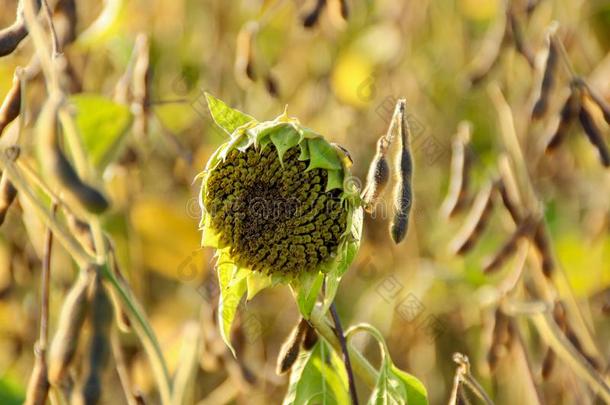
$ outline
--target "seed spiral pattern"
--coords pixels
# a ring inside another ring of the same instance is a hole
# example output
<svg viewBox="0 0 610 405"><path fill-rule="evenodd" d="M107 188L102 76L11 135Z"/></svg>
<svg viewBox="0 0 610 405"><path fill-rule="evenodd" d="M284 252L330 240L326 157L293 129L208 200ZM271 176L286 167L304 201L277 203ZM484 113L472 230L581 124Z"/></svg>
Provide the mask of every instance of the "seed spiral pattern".
<svg viewBox="0 0 610 405"><path fill-rule="evenodd" d="M292 147L282 156L283 166L280 162L277 151L272 143L261 151L252 146L244 151L234 150L210 172L206 185L205 208L211 219L211 227L219 236L220 247L230 247L230 255L238 265L266 273L298 273L312 270L336 252L340 238L346 229L347 213L338 197L338 190L324 191L327 183L327 172L321 169L305 170L310 162L298 160L300 147Z"/></svg>

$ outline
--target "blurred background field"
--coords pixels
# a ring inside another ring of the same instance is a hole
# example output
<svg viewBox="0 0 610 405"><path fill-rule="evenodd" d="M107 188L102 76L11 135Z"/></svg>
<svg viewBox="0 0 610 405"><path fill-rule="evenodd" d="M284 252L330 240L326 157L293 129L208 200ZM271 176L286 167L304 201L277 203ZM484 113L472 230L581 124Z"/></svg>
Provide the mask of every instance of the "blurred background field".
<svg viewBox="0 0 610 405"><path fill-rule="evenodd" d="M489 298L514 263L491 275L482 274L483 261L498 249L513 229L507 215L497 211L474 251L463 258L452 256L447 247L463 221L463 215L448 221L438 213L447 190L452 139L461 120L473 122L474 190L494 171L501 148L498 120L487 90L489 82L498 82L513 110L520 135L526 133L537 78L525 59L510 46L504 48L497 65L482 83L470 85L471 65L497 21L505 17L502 0L406 1L384 0L351 0L349 20L342 20L337 1L330 1L315 27L303 28L302 18L316 1L132 0L78 1L78 39L65 50L78 80L76 91L111 97L128 64L138 33L150 35L152 116L147 134L126 133L121 142L119 158L104 168L103 178L113 209L103 217L103 228L113 236L121 266L150 318L172 368L177 365L192 327L212 328L208 317L217 299L211 250L200 249L198 187L194 179L216 147L227 137L215 127L206 109L204 90L260 120L272 119L288 107L288 114L350 150L355 178L364 179L379 136L386 131L396 99L406 97L413 133L415 201L407 240L396 247L388 234L391 199L365 218L362 248L339 288L337 303L344 325L368 321L384 333L396 365L423 380L432 404L447 402L455 369L451 356L456 351L469 355L473 373L498 403L532 403L517 351L509 351L492 377L486 362L494 311ZM610 301L610 171L599 166L595 152L574 124L567 142L554 155L539 157L541 142L548 137L548 119L532 125L524 142L539 196L543 201L555 252L607 366L610 355L610 324L601 309ZM19 199L20 205L11 209L0 233L0 404L20 403L33 362L33 344L37 337L40 258L45 228ZM288 288L266 290L242 309L237 339L239 363L224 357L218 364L203 353L196 381L196 399L204 399L228 378L234 381L235 404L281 403L288 379L274 375L276 356L282 342L299 317ZM542 0L530 15L525 12L527 0L513 2L532 50L543 49L546 27L556 19L573 65L606 100L610 100L610 2L601 0ZM519 320L533 372L546 403L580 403L589 388L559 361L552 377L543 382L539 374L545 345L525 317ZM255 42L254 82L234 73L236 43L240 29L251 20L261 23ZM51 332L64 295L77 270L57 243L52 263ZM135 385L155 404L154 384L145 356L134 339L124 335L128 362ZM0 59L0 96L8 92L15 67L28 64L33 48L27 39L15 54ZM125 402L115 370L107 367L102 404ZM27 117L36 117L46 93L40 78L28 85ZM0 27L14 21L15 0L2 0ZM377 345L362 338L356 343L378 364ZM550 104L556 114L564 96L559 87ZM90 26L101 12L108 13L103 25ZM33 148L31 135L22 140L24 149ZM568 294L565 285L559 285L560 294Z"/></svg>

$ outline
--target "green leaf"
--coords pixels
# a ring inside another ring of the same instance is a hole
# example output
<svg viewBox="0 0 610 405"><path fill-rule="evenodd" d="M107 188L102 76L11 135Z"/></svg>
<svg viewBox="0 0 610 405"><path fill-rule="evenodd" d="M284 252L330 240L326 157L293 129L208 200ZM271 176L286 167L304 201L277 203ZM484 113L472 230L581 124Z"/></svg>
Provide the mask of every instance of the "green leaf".
<svg viewBox="0 0 610 405"><path fill-rule="evenodd" d="M345 405L350 404L347 377L343 363L339 357L324 340L320 340L310 352L302 352L293 367L291 373L288 390L283 402L284 405L308 404Z"/></svg>
<svg viewBox="0 0 610 405"><path fill-rule="evenodd" d="M349 228L351 232L347 237L346 241L342 244L338 251L339 256L336 265L332 266L326 275L326 288L324 296L322 311L326 314L335 297L342 277L353 261L359 249L362 229L362 208L358 207L354 211L348 223Z"/></svg>
<svg viewBox="0 0 610 405"><path fill-rule="evenodd" d="M93 164L100 170L109 164L117 155L122 142L131 125L133 117L127 106L116 103L106 97L95 94L82 93L70 97L70 101L75 107L77 111L75 119L77 128L83 140L83 144Z"/></svg>
<svg viewBox="0 0 610 405"><path fill-rule="evenodd" d="M370 334L378 341L382 354L382 362L375 388L374 389L368 402L369 405L386 405L395 404L428 405L427 392L423 384L415 377L397 368L393 363L386 343L381 333L371 325L367 324L360 324L349 328L346 332L346 337L351 337L355 331L365 331Z"/></svg>
<svg viewBox="0 0 610 405"><path fill-rule="evenodd" d="M270 286L274 284L270 276L256 272L250 272L247 278L247 295L246 299L249 301L250 300L261 291Z"/></svg>
<svg viewBox="0 0 610 405"><path fill-rule="evenodd" d="M427 391L422 382L415 377L399 369L393 364L390 367L389 374L392 380L396 379L406 392L409 405L428 405Z"/></svg>
<svg viewBox="0 0 610 405"><path fill-rule="evenodd" d="M230 135L238 128L245 124L255 121L253 117L232 108L219 99L206 92L205 94L210 112L215 123L226 132Z"/></svg>
<svg viewBox="0 0 610 405"><path fill-rule="evenodd" d="M299 278L291 283L291 285L296 294L296 299L299 310L302 316L308 319L312 311L322 286L324 278L323 274L319 272L314 273L310 272L302 273Z"/></svg>
<svg viewBox="0 0 610 405"><path fill-rule="evenodd" d="M295 130L293 126L285 124L281 127L271 133L270 138L272 142L275 146L277 150L278 156L282 165L283 165L282 159L284 154L289 149L295 146L299 143L301 139L299 133Z"/></svg>
<svg viewBox="0 0 610 405"><path fill-rule="evenodd" d="M225 254L221 252L217 266L217 271L220 290L220 295L218 307L218 323L220 326L220 333L223 340L235 356L235 352L231 342L231 327L238 307L246 291L247 286L245 277L236 282L232 282L235 275L239 273L236 265L230 261L226 260Z"/></svg>
<svg viewBox="0 0 610 405"><path fill-rule="evenodd" d="M25 393L24 388L18 385L17 382L10 379L5 375L0 380L0 404L7 405L19 405L23 403L25 399Z"/></svg>
<svg viewBox="0 0 610 405"><path fill-rule="evenodd" d="M322 138L309 139L310 164L307 170L311 170L315 168L320 168L330 170L342 170L342 166L341 161L334 148Z"/></svg>
<svg viewBox="0 0 610 405"><path fill-rule="evenodd" d="M328 170L327 173L328 174L327 181L326 190L327 192L334 189L342 189L343 187L343 172L338 170Z"/></svg>
<svg viewBox="0 0 610 405"><path fill-rule="evenodd" d="M301 152L298 159L301 161L309 160L310 156L308 144L308 141L304 140L299 143L299 144L301 151Z"/></svg>

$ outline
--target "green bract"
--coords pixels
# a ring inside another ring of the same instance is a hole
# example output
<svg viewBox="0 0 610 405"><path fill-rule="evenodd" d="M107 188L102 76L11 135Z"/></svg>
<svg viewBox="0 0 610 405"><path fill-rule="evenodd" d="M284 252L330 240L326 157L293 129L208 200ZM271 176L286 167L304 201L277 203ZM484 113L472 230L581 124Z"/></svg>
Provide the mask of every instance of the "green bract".
<svg viewBox="0 0 610 405"><path fill-rule="evenodd" d="M343 149L327 142L321 135L301 126L297 119L288 117L285 113L272 121L258 122L253 118L229 107L221 101L206 93L211 113L216 123L230 135L230 139L216 150L199 176L202 180L200 199L202 210L201 228L203 233L202 245L216 249L218 275L221 293L219 309L219 321L224 340L230 346L228 336L236 310L244 294L249 299L266 287L280 283L289 284L295 293L300 312L308 318L326 278L326 286L323 305L325 311L334 298L340 278L347 269L359 246L362 221L362 213L359 191L345 185L351 185L349 168L351 161Z"/></svg>

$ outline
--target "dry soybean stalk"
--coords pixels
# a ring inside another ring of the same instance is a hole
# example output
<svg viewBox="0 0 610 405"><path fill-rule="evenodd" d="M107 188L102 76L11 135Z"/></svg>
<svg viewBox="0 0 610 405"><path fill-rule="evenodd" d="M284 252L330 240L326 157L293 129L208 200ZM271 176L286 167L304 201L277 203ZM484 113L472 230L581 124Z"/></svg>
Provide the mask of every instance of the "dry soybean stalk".
<svg viewBox="0 0 610 405"><path fill-rule="evenodd" d="M394 195L394 217L390 226L390 233L394 242L398 245L407 235L410 212L412 204L412 175L413 167L409 141L410 137L410 131L406 113L406 100L400 99L397 106L399 113L397 120L399 128L400 138L400 146L399 159L397 163L397 171L395 180Z"/></svg>
<svg viewBox="0 0 610 405"><path fill-rule="evenodd" d="M554 33L558 27L554 23L548 30L546 39L547 47L547 52L539 94L532 111L532 118L537 119L541 118L545 113L547 111L552 88L554 84L556 75L557 74L556 69L559 56L559 52L556 43L553 39Z"/></svg>
<svg viewBox="0 0 610 405"><path fill-rule="evenodd" d="M51 229L47 229L45 240L42 266L41 283L41 298L40 325L39 338L35 348L35 362L28 386L26 397L24 404L29 405L44 405L49 391L49 387L48 370L46 357L48 333L49 305L50 270L53 239L53 234ZM57 205L53 204L51 212L55 213Z"/></svg>
<svg viewBox="0 0 610 405"><path fill-rule="evenodd" d="M472 130L472 125L468 122L463 122L459 124L457 134L452 144L451 168L448 193L441 207L441 212L444 217L451 217L463 209L467 203L468 195L468 189L470 177L471 156L468 152L468 146L470 141Z"/></svg>
<svg viewBox="0 0 610 405"><path fill-rule="evenodd" d="M496 370L498 362L503 355L510 344L512 339L509 320L506 314L499 308L496 308L494 315L494 326L492 332L491 344L487 356L487 360L489 368L492 373Z"/></svg>
<svg viewBox="0 0 610 405"><path fill-rule="evenodd" d="M493 207L493 202L491 197L493 188L492 183L488 181L489 182L480 189L462 226L454 238L450 243L450 249L453 253L462 255L468 252L475 245L486 226Z"/></svg>
<svg viewBox="0 0 610 405"><path fill-rule="evenodd" d="M453 359L458 365L456 372L452 393L449 401L449 405L458 404L458 392L461 386L463 385L467 387L482 401L487 405L493 405L493 402L475 378L470 374L470 365L468 357L460 353L453 353Z"/></svg>
<svg viewBox="0 0 610 405"><path fill-rule="evenodd" d="M135 48L137 52L133 69L133 102L132 107L135 113L136 119L134 123L134 130L136 134L143 135L148 134L148 120L150 111L151 85L150 50L150 45L148 37L144 34L139 34L136 40L136 44Z"/></svg>

